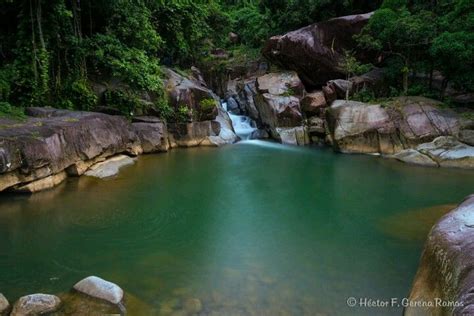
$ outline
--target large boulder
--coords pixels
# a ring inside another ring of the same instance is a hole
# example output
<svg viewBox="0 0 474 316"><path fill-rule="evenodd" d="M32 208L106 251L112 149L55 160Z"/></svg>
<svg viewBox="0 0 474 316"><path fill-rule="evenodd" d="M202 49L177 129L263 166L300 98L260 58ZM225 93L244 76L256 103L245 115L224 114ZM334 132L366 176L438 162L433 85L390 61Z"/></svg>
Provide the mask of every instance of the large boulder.
<svg viewBox="0 0 474 316"><path fill-rule="evenodd" d="M356 47L353 36L359 33L366 24L372 13L340 17L317 23L288 33L284 35L271 37L266 43L262 51L263 55L272 62L277 64L284 68L297 71L300 77L306 85L313 86L318 86L323 85L329 80L344 77L344 73L340 67L344 49L350 50Z"/></svg>
<svg viewBox="0 0 474 316"><path fill-rule="evenodd" d="M164 84L169 103L176 111L181 107L186 107L196 116L197 120L214 120L218 113L217 108L217 104L213 107L204 106L208 100L215 100L217 98L211 90L207 88L204 82L191 76L184 76L168 68L164 69L165 80Z"/></svg>
<svg viewBox="0 0 474 316"><path fill-rule="evenodd" d="M474 315L474 309L474 216L474 195L471 195L455 209L446 215L432 228L425 245L419 267L414 280L409 298L410 305L405 308L405 316L432 315Z"/></svg>
<svg viewBox="0 0 474 316"><path fill-rule="evenodd" d="M274 138L279 138L279 133L276 132L276 128L283 127L292 127L301 126L303 117L301 111L300 101L304 95L304 88L298 76L295 72L286 72L282 73L271 73L257 78L256 83L258 94L256 100L256 104L261 122L270 132Z"/></svg>
<svg viewBox="0 0 474 316"><path fill-rule="evenodd" d="M16 302L11 313L11 316L35 316L50 313L56 311L60 307L61 301L57 296L45 294L33 294L31 295L23 296Z"/></svg>
<svg viewBox="0 0 474 316"><path fill-rule="evenodd" d="M438 101L417 97L403 97L384 104L367 104L359 102L338 100L333 102L327 113L327 122L335 149L342 152L363 153L375 153L389 155L399 152L405 149L414 148L420 144L429 142L440 136L458 135L463 126L462 119L452 111L440 109Z"/></svg>
<svg viewBox="0 0 474 316"><path fill-rule="evenodd" d="M124 152L134 152L139 144L138 137L131 131L129 122L125 117L113 116L99 113L58 110L50 108L29 108L29 115L35 115L21 122L4 120L0 120L1 127L0 132L0 191L12 187L59 174L67 168L79 162L92 160L98 157L105 157ZM54 179L48 183L57 182L58 176Z"/></svg>

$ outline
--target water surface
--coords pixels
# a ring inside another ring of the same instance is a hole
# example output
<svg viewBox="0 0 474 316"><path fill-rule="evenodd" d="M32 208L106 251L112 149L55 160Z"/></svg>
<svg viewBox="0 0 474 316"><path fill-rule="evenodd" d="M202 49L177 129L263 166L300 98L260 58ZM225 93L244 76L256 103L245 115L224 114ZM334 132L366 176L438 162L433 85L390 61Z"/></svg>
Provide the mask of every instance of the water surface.
<svg viewBox="0 0 474 316"><path fill-rule="evenodd" d="M201 299L204 315L401 315L401 308L380 309L350 308L345 304L348 297L383 299L406 297L416 270L425 236L431 222L441 214L438 206L459 202L474 190L474 173L465 170L420 168L374 157L336 154L324 149L291 147L258 141L249 141L218 149L206 148L175 150L168 153L140 157L135 165L122 170L118 177L106 181L87 178L71 179L56 189L31 196L0 195L0 289L11 301L22 295L38 292L57 293L67 291L76 282L87 275L97 275L114 282L156 310L157 314L179 309L184 299L191 297ZM420 219L419 226L410 222L408 233L402 223Z"/></svg>

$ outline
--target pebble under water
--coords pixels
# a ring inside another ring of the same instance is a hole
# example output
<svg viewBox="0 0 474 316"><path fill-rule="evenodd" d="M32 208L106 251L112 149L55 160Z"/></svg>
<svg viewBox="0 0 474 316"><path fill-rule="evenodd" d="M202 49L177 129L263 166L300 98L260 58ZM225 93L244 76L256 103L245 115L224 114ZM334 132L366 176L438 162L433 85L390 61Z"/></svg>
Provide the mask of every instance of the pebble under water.
<svg viewBox="0 0 474 316"><path fill-rule="evenodd" d="M380 308L347 307L348 297L376 299L404 298L408 295L426 235L438 217L474 190L474 171L415 167L371 156L336 154L327 149L291 147L258 141L247 141L221 148L199 148L174 150L168 153L140 157L135 165L125 168L115 179L99 180L85 177L72 179L52 190L30 196L0 194L0 291L12 302L22 295L40 292L53 294L68 291L74 283L89 275L96 275L116 283L146 306L148 315L176 315L193 308L206 315L401 315L402 307Z"/></svg>

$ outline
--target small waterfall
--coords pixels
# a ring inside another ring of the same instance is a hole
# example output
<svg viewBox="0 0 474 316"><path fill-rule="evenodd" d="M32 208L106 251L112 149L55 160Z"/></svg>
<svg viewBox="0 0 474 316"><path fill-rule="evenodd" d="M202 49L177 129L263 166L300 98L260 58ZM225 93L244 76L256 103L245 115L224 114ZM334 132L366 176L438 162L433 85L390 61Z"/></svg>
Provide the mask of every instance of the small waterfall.
<svg viewBox="0 0 474 316"><path fill-rule="evenodd" d="M232 122L232 125L237 136L239 136L241 140L248 140L251 136L254 131L257 130L255 122L251 118L247 116L241 115L236 115L232 113L227 110L227 102L223 101L222 104L223 109L227 112Z"/></svg>

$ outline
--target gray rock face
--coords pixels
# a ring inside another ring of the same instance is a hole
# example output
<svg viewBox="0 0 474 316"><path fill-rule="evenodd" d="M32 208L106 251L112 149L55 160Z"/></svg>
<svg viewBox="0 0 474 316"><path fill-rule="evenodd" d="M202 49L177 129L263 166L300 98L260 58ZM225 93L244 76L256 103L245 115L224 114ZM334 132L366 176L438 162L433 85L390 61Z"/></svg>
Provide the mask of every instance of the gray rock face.
<svg viewBox="0 0 474 316"><path fill-rule="evenodd" d="M121 152L132 152L134 147L140 145L138 138L130 128L130 124L124 117L114 116L99 113L83 112L77 112L47 108L29 108L29 114L37 115L22 122L15 122L0 120L3 127L0 131L0 191L22 183L27 183L57 174L79 161L90 160L100 156L106 157Z"/></svg>
<svg viewBox="0 0 474 316"><path fill-rule="evenodd" d="M170 124L170 133L171 131L170 139L172 146L189 147L199 146L206 139L211 136L218 136L220 132L221 127L219 122L215 121L203 121L201 122L197 122L174 124Z"/></svg>
<svg viewBox="0 0 474 316"><path fill-rule="evenodd" d="M52 312L56 311L59 307L61 303L60 299L57 296L45 294L34 294L21 297L15 304L12 311L11 316L32 316L41 315Z"/></svg>
<svg viewBox="0 0 474 316"><path fill-rule="evenodd" d="M256 85L258 93L256 104L262 124L267 127L274 138L280 138L275 128L292 127L301 126L303 118L300 107L300 100L304 94L304 88L301 82L295 72L287 72L283 73L271 73L257 78Z"/></svg>
<svg viewBox="0 0 474 316"><path fill-rule="evenodd" d="M461 120L455 113L437 108L437 101L419 97L397 98L389 104L383 106L378 104L365 104L360 102L336 100L329 109L327 121L336 149L343 152L366 153L377 153L391 155L406 149L413 148L420 144L429 142L439 136L457 135L461 129Z"/></svg>
<svg viewBox="0 0 474 316"><path fill-rule="evenodd" d="M10 305L8 301L2 293L0 293L0 316L6 316L10 308Z"/></svg>
<svg viewBox="0 0 474 316"><path fill-rule="evenodd" d="M301 101L301 108L303 112L305 112L307 116L317 115L321 114L322 111L327 105L326 99L324 93L321 91L317 91L315 92L309 93L305 95L303 99Z"/></svg>
<svg viewBox="0 0 474 316"><path fill-rule="evenodd" d="M260 93L266 93L274 95L291 95L297 97L302 97L304 92L304 87L301 81L296 72L282 72L280 73L272 73L266 74L257 78L257 88Z"/></svg>
<svg viewBox="0 0 474 316"><path fill-rule="evenodd" d="M277 132L280 139L283 144L302 146L308 145L310 143L310 139L308 133L307 128L303 126L298 126L300 127L284 128L276 128L276 132Z"/></svg>
<svg viewBox="0 0 474 316"><path fill-rule="evenodd" d="M309 133L320 134L325 134L325 124L324 120L320 118L315 116L310 118L307 123L308 127L308 131Z"/></svg>
<svg viewBox="0 0 474 316"><path fill-rule="evenodd" d="M118 174L120 169L124 167L129 165L134 164L135 160L125 155L118 155L113 157L102 162L100 162L92 166L85 174L87 176L94 177L102 179L114 176Z"/></svg>
<svg viewBox="0 0 474 316"><path fill-rule="evenodd" d="M135 133L140 141L141 147L143 153L166 152L169 148L168 135L166 124L162 122L148 123L150 122L136 122L132 124L132 129Z"/></svg>
<svg viewBox="0 0 474 316"><path fill-rule="evenodd" d="M188 78L181 75L170 69L167 68L163 71L166 77L165 82L165 89L169 99L171 106L177 109L182 106L185 106L193 111L198 116L200 120L214 120L218 113L216 107L212 109L203 109L201 106L201 101L209 99L216 99L216 97L210 89L209 90L203 81L199 81L194 78Z"/></svg>
<svg viewBox="0 0 474 316"><path fill-rule="evenodd" d="M92 297L104 300L109 302L113 304L118 304L122 301L124 294L123 290L117 285L111 282L107 281L95 276L90 276L80 281L74 285L74 289L79 292L83 293Z"/></svg>
<svg viewBox="0 0 474 316"><path fill-rule="evenodd" d="M458 137L460 141L469 145L474 146L474 130L467 129L460 131L460 132Z"/></svg>
<svg viewBox="0 0 474 316"><path fill-rule="evenodd" d="M428 156L419 152L418 150L412 149L406 149L392 156L394 158L401 161L406 163L432 167L438 167L439 165L432 159Z"/></svg>
<svg viewBox="0 0 474 316"><path fill-rule="evenodd" d="M416 148L419 152L428 156L439 164L439 166L445 167L474 168L474 147L462 143L451 136L440 136L429 143L421 144Z"/></svg>
<svg viewBox="0 0 474 316"><path fill-rule="evenodd" d="M324 85L328 80L345 77L339 66L343 56L343 49L352 49L356 47L353 36L359 33L366 24L372 13L367 14L355 15L335 18L327 21L321 22L293 31L283 35L271 37L266 43L262 51L265 57L283 68L297 71L303 81L306 85L313 86Z"/></svg>
<svg viewBox="0 0 474 316"><path fill-rule="evenodd" d="M452 304L444 307L436 306L423 308L411 306L405 309L405 316L432 315L474 315L474 297L472 293L474 286L474 195L471 195L455 209L443 217L438 222L432 229L426 242L417 273L414 280L409 298L411 302L433 302L437 299Z"/></svg>

